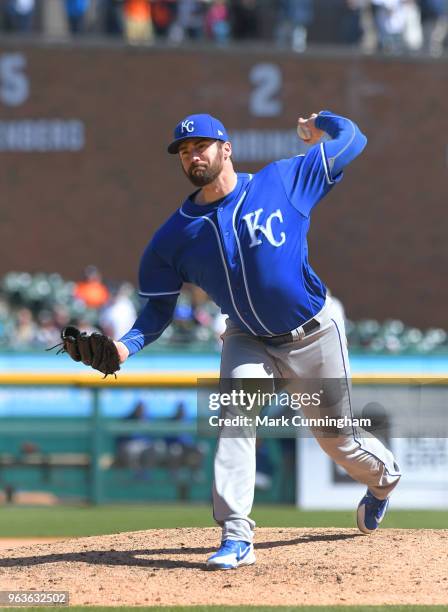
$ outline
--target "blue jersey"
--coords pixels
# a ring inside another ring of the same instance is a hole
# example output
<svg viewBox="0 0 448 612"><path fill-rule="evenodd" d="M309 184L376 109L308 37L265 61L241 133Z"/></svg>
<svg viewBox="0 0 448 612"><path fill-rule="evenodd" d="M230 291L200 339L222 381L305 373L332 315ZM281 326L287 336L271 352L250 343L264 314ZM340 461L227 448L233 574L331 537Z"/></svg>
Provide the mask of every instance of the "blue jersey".
<svg viewBox="0 0 448 612"><path fill-rule="evenodd" d="M311 211L342 177L342 168L362 151L367 141L353 122L324 111L316 118L316 126L328 133L333 140L312 146L306 154L271 163L255 175L238 173L234 190L220 200L206 205L197 205L192 194L156 233L143 254L139 274L140 294L149 300L131 330L122 339L132 355L159 336L171 321L177 297L184 282L192 283L202 288L241 330L257 336L280 335L298 327L321 310L325 300L326 287L309 265L307 239Z"/></svg>

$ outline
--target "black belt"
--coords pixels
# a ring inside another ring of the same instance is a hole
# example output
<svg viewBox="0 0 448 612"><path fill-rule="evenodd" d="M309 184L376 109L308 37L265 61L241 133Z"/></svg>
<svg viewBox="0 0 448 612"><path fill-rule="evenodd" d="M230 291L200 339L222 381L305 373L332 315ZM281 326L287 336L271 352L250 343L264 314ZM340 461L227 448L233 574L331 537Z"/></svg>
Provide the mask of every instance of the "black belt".
<svg viewBox="0 0 448 612"><path fill-rule="evenodd" d="M276 346L292 342L298 339L298 337L289 332L289 333L281 335L270 337L260 337L264 342L271 345ZM308 321L301 326L304 333L304 337L319 327L320 325L319 321L313 318Z"/></svg>

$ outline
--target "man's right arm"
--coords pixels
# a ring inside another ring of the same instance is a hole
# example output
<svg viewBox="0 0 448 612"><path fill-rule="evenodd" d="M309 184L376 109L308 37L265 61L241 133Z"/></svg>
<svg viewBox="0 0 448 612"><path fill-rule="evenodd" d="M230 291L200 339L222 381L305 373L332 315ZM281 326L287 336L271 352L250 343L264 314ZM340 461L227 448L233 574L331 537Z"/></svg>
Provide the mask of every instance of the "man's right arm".
<svg viewBox="0 0 448 612"><path fill-rule="evenodd" d="M139 276L139 292L142 297L148 298L147 302L131 329L115 344L119 353L121 363L150 343L156 341L172 321L174 310L183 282L174 268L166 257L162 257L156 247L158 237L155 237L145 250L140 263Z"/></svg>
<svg viewBox="0 0 448 612"><path fill-rule="evenodd" d="M159 338L172 321L174 309L176 304L178 295L173 296L162 296L150 298L146 304L132 327L119 341L115 343L122 363L130 356L136 353L147 345Z"/></svg>

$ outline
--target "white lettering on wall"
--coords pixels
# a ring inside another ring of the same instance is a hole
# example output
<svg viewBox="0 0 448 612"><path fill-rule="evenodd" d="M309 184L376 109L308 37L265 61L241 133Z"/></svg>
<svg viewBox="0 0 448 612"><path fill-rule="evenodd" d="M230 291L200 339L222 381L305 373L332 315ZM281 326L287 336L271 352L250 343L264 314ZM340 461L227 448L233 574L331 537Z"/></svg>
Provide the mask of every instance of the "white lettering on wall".
<svg viewBox="0 0 448 612"><path fill-rule="evenodd" d="M85 144L85 132L84 123L77 119L22 119L24 120L0 121L0 151L31 152L59 152L63 151L74 152L82 150Z"/></svg>

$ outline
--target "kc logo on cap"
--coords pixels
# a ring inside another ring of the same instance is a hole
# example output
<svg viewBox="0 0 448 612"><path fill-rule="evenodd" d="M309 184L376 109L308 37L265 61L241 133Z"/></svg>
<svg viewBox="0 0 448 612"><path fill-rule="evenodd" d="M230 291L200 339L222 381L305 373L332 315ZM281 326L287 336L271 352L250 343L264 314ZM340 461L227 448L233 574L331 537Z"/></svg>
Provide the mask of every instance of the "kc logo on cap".
<svg viewBox="0 0 448 612"><path fill-rule="evenodd" d="M180 121L176 126L174 132L174 139L168 147L168 152L172 154L178 153L179 146L181 142L189 138L205 138L215 140L228 141L228 136L225 128L220 120L208 114L196 114L189 115Z"/></svg>
<svg viewBox="0 0 448 612"><path fill-rule="evenodd" d="M186 119L187 120L183 120L181 124L181 130L183 134L186 130L186 132L190 133L194 131L194 122L195 121Z"/></svg>

